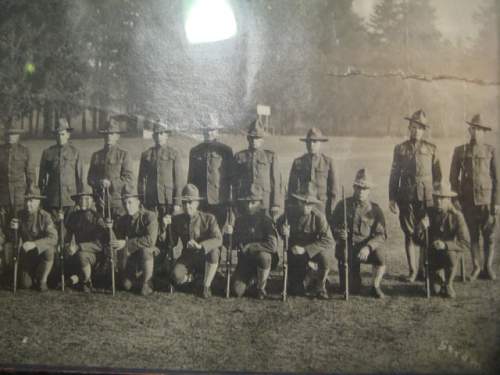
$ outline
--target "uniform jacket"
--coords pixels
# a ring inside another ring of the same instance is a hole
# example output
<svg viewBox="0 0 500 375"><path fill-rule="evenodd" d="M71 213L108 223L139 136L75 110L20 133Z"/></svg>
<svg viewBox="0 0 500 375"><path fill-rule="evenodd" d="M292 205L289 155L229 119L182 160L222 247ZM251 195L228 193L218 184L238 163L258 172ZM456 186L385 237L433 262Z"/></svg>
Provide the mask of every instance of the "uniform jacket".
<svg viewBox="0 0 500 375"><path fill-rule="evenodd" d="M306 154L294 160L290 173L288 184L288 194L301 194L309 182L313 182L317 190L317 198L324 203L326 215L330 216L335 206L335 200L337 193L337 180L332 159L323 154L315 155Z"/></svg>
<svg viewBox="0 0 500 375"><path fill-rule="evenodd" d="M40 163L39 177L38 184L40 190L47 198L45 202L47 207L60 207L59 194L60 184L59 186L60 172L62 176L61 196L62 206L72 206L74 203L70 197L83 189L83 165L78 151L72 144L65 144L62 148L58 145L54 145L43 151ZM61 167L59 161L59 152L62 157L62 162Z"/></svg>
<svg viewBox="0 0 500 375"><path fill-rule="evenodd" d="M208 253L222 245L222 235L214 215L199 211L192 217L184 213L173 216L172 226L173 244L177 243L179 238L183 245L183 249L187 248L187 243L192 239L199 243L203 248L204 252Z"/></svg>
<svg viewBox="0 0 500 375"><path fill-rule="evenodd" d="M386 228L384 215L380 207L375 202L358 202L353 196L346 199L346 206L348 238L354 249L360 249L367 245L370 249L370 251L374 251L380 248L386 239ZM335 208L332 218L332 226L334 229L334 237L338 244L337 251L344 248L345 244L340 238L339 234L339 230L343 228L344 224L344 201L340 201Z"/></svg>
<svg viewBox="0 0 500 375"><path fill-rule="evenodd" d="M247 245L250 244L249 252L263 251L273 254L277 254L278 248L278 242L277 233L270 217L266 215L265 211L262 210L257 213L252 215L246 214L241 216L236 219L234 230L233 241L234 246L241 249Z"/></svg>
<svg viewBox="0 0 500 375"><path fill-rule="evenodd" d="M141 249L150 248L155 248L158 235L158 224L157 215L153 212L141 208L133 217L127 214L120 217L115 221L114 230L117 239L127 239L126 248L129 253L133 253Z"/></svg>
<svg viewBox="0 0 500 375"><path fill-rule="evenodd" d="M38 250L41 253L45 251L56 247L58 240L58 233L49 213L42 209L39 209L35 214L31 214L26 210L24 209L19 212L19 220L20 224L19 229L19 235L23 242L31 241L35 243Z"/></svg>
<svg viewBox="0 0 500 375"><path fill-rule="evenodd" d="M275 206L281 207L281 182L277 157L273 151L259 149L255 150L247 149L236 153L234 159L232 177L233 175L233 191L235 194L235 198L239 198L245 195L252 184L259 186L264 192L264 196L263 207L268 208Z"/></svg>
<svg viewBox="0 0 500 375"><path fill-rule="evenodd" d="M430 226L428 231L429 233L429 242L431 245L434 241L439 240L443 241L446 245L447 250L459 252L466 251L469 247L470 238L467 226L463 215L459 210L452 208L447 211L440 211L432 207L429 211L429 216ZM418 228L417 235L422 243L424 239L424 232L421 227Z"/></svg>
<svg viewBox="0 0 500 375"><path fill-rule="evenodd" d="M23 145L17 143L13 145L7 144L0 145L0 206L22 206L24 201L24 197L27 187L35 183L35 169L29 149Z"/></svg>
<svg viewBox="0 0 500 375"><path fill-rule="evenodd" d="M132 169L132 165L130 157L127 151L115 146L108 148L107 146L92 155L88 173L87 183L93 188L95 195L102 196L102 188L101 183L102 179L109 179L111 182L110 192L113 207L121 206L121 196L124 188L127 187L128 191L132 191L134 186L134 175Z"/></svg>
<svg viewBox="0 0 500 375"><path fill-rule="evenodd" d="M179 154L176 150L168 146L164 145L163 147L152 147L142 153L139 169L138 184L139 194L143 195L143 204L147 207L153 207L159 204L175 204L180 205L181 179L181 163Z"/></svg>
<svg viewBox="0 0 500 375"><path fill-rule="evenodd" d="M213 142L204 142L196 146L191 149L189 159L188 182L194 184L199 190L201 196L206 198L206 202L211 205L224 204L229 200L231 179L231 165L233 158L233 150L228 146L219 142L215 141Z"/></svg>
<svg viewBox="0 0 500 375"><path fill-rule="evenodd" d="M404 202L426 201L428 206L431 206L433 202L432 198L433 184L441 182L442 174L436 146L424 140L415 142L408 140L395 147L389 182L389 198L391 201Z"/></svg>
<svg viewBox="0 0 500 375"><path fill-rule="evenodd" d="M294 246L300 246L304 248L310 259L322 251L328 254L333 254L333 251L335 244L330 227L324 214L315 208L314 207L310 214L306 215L296 213L292 211L288 216L288 222L290 226L290 231L289 246L290 250ZM277 227L281 229L284 222L284 215L280 219Z"/></svg>
<svg viewBox="0 0 500 375"><path fill-rule="evenodd" d="M92 252L94 253L102 251L103 245L107 239L107 234L103 219L98 214L95 210L90 209L86 210L77 210L72 212L69 216L66 225L65 243L70 243L73 236L82 251Z"/></svg>
<svg viewBox="0 0 500 375"><path fill-rule="evenodd" d="M500 198L498 192L495 150L493 146L486 144L481 145L469 143L456 147L453 154L450 170L450 183L453 190L459 194L459 198L461 202L473 203L475 205L490 205L493 209L495 205L499 203Z"/></svg>

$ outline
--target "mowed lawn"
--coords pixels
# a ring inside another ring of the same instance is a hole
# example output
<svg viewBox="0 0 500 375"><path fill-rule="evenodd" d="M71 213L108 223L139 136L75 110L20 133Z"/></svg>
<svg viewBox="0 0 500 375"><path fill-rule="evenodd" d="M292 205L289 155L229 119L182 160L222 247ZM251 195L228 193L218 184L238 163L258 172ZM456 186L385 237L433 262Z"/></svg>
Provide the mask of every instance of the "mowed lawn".
<svg viewBox="0 0 500 375"><path fill-rule="evenodd" d="M15 296L7 290L0 290L1 317L0 322L0 363L8 365L95 366L101 367L249 371L354 372L497 373L500 367L499 332L500 282L456 283L457 299L447 300L440 298L425 299L422 282L411 286L400 279L408 273L398 218L387 211L387 186L393 147L402 139L386 138L334 138L325 145L324 152L334 158L340 182L345 185L348 195L352 190L352 181L358 168L365 167L370 170L378 186L372 192L372 199L379 203L386 214L389 238L387 242L387 274L383 287L389 297L384 300L376 300L368 296L368 286L361 296L352 296L348 302L342 300L338 286L338 272L334 269L330 287L332 299L328 301L316 301L304 297L290 298L285 304L279 300L279 272L274 274L269 286L271 300L259 301L249 298L225 300L221 295L223 280L217 279L216 287L218 294L209 300L182 293L170 295L162 290L147 298L120 291L115 298L104 292L85 295L69 290L65 293L51 291L43 295L30 291L22 291ZM304 145L295 137L269 137L265 145L278 153L284 180L288 175L292 160L304 152ZM121 143L131 154L137 165L140 152L151 145L151 140L124 138ZM446 179L453 147L459 140L437 140ZM184 136L174 136L170 142L181 152L187 169L188 150L198 141ZM74 140L87 163L91 153L102 146L102 140ZM42 150L53 142L42 140L26 141L38 162ZM228 136L222 139L237 151L245 147L245 137ZM369 285L371 268L364 266L363 271L364 284ZM470 272L470 257L467 253L466 266ZM494 268L500 274L498 258Z"/></svg>

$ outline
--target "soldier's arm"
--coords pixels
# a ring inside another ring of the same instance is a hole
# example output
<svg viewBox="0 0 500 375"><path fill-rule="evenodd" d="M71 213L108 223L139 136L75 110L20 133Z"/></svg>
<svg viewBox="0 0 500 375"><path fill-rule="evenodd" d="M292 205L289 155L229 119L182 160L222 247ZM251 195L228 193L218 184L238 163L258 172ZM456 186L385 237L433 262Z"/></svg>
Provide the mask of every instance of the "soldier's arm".
<svg viewBox="0 0 500 375"><path fill-rule="evenodd" d="M214 216L211 215L208 219L207 223L208 227L208 235L207 239L200 242L200 244L205 252L206 253L210 252L210 251L219 247L222 245L222 235L220 229Z"/></svg>
<svg viewBox="0 0 500 375"><path fill-rule="evenodd" d="M146 226L146 231L145 235L133 238L128 240L127 245L130 252L134 252L137 250L144 248L151 248L155 246L158 235L158 226L157 215L153 212L148 211L146 215L143 216L144 223Z"/></svg>
<svg viewBox="0 0 500 375"><path fill-rule="evenodd" d="M125 151L123 160L121 168L120 179L127 188L131 190L134 184L134 174L133 172L131 159L129 153Z"/></svg>
<svg viewBox="0 0 500 375"><path fill-rule="evenodd" d="M442 179L442 173L439 156L437 147L434 148L434 149L432 161L432 169L433 183L441 183Z"/></svg>
<svg viewBox="0 0 500 375"><path fill-rule="evenodd" d="M327 190L327 206L326 208L329 217L331 215L334 209L338 192L338 184L334 166L332 161L330 158L328 167Z"/></svg>
<svg viewBox="0 0 500 375"><path fill-rule="evenodd" d="M282 194L281 177L279 169L279 164L277 155L273 154L271 162L271 166L270 170L271 176L270 175L271 189L270 206L281 207L281 196Z"/></svg>
<svg viewBox="0 0 500 375"><path fill-rule="evenodd" d="M342 200L337 203L330 220L330 224L333 232L334 239L337 241L341 240L339 234L339 229L343 229L344 219L344 203L346 203Z"/></svg>
<svg viewBox="0 0 500 375"><path fill-rule="evenodd" d="M88 185L92 187L95 191L99 189L99 181L97 181L96 174L96 153L95 153L93 154L92 154L88 172L87 177L87 181Z"/></svg>
<svg viewBox="0 0 500 375"><path fill-rule="evenodd" d="M40 160L39 172L38 181L38 186L42 194L45 190L46 184L47 166L46 157L47 159L46 150L44 150L42 154L42 156Z"/></svg>
<svg viewBox="0 0 500 375"><path fill-rule="evenodd" d="M34 241L33 241L38 249L39 253L41 253L47 250L56 246L58 241L58 235L57 230L49 214L45 214L40 216L42 232L43 232L43 237Z"/></svg>
<svg viewBox="0 0 500 375"><path fill-rule="evenodd" d="M382 210L378 206L374 206L374 212L375 220L373 225L371 229L371 237L367 244L370 247L371 251L377 250L385 241L387 237L386 230L385 219Z"/></svg>
<svg viewBox="0 0 500 375"><path fill-rule="evenodd" d="M270 253L276 253L278 250L278 242L277 233L271 220L266 216L263 223L263 240L259 241L252 242L248 244L248 250L250 253L255 252L262 251Z"/></svg>
<svg viewBox="0 0 500 375"><path fill-rule="evenodd" d="M195 163L193 150L195 149L193 148L191 148L189 155L188 171L187 178L187 183L193 183L194 179L194 175L196 172L194 166Z"/></svg>
<svg viewBox="0 0 500 375"><path fill-rule="evenodd" d="M460 153L458 148L455 148L454 152L453 153L452 159L450 167L450 175L449 179L450 185L453 191L458 192L459 190L459 181L461 170L461 160Z"/></svg>
<svg viewBox="0 0 500 375"><path fill-rule="evenodd" d="M145 193L146 195L146 182L147 184L146 177L147 179L146 162L145 160L146 156L144 152L143 154L142 152L139 166L138 177L138 192L141 197L142 195L143 203L144 205L146 198Z"/></svg>
<svg viewBox="0 0 500 375"><path fill-rule="evenodd" d="M399 157L399 144L394 148L393 161L391 167L389 182L389 201L397 201L397 193L399 185L401 174L401 167Z"/></svg>
<svg viewBox="0 0 500 375"><path fill-rule="evenodd" d="M76 164L75 169L75 176L77 192L78 192L82 191L84 186L83 167L83 162L80 156L79 152L77 152Z"/></svg>
<svg viewBox="0 0 500 375"><path fill-rule="evenodd" d="M314 257L317 254L322 251L329 251L333 249L335 244L332 234L331 230L325 217L320 216L318 222L317 233L314 241L304 247L310 258Z"/></svg>
<svg viewBox="0 0 500 375"><path fill-rule="evenodd" d="M176 152L176 156L174 161L173 172L173 185L174 189L173 194L173 198L174 204L180 206L181 204L182 181L182 170L181 165L180 154Z"/></svg>
<svg viewBox="0 0 500 375"><path fill-rule="evenodd" d="M463 252L468 251L470 242L470 238L468 229L463 215L460 211L456 210L455 212L456 224L458 226L457 230L457 234L455 239L451 241L444 241L446 246L447 250L452 251L458 251Z"/></svg>
<svg viewBox="0 0 500 375"><path fill-rule="evenodd" d="M492 183L492 187L491 208L491 212L495 212L495 205L499 205L500 203L500 197L498 193L498 189L499 189L498 185L497 174L496 157L494 148L493 147L491 152L490 171L490 176Z"/></svg>
<svg viewBox="0 0 500 375"><path fill-rule="evenodd" d="M285 197L286 200L291 194L295 194L300 193L298 188L299 182L299 178L298 174L299 170L297 163L297 159L295 159L292 164L291 170L290 170L287 189L288 197Z"/></svg>

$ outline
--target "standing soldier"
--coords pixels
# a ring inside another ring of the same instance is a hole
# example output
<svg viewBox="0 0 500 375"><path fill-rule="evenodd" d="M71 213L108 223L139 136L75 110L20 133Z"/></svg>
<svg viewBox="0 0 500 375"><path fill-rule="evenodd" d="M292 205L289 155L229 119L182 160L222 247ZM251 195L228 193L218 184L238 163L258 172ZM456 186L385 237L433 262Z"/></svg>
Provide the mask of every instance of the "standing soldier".
<svg viewBox="0 0 500 375"><path fill-rule="evenodd" d="M458 193L458 198L461 205L470 234L473 269L470 277L471 281L476 280L481 273L481 248L479 240L481 233L484 243L484 261L483 276L491 280L496 278L493 268L493 263L495 240L495 216L499 211L499 200L495 152L495 147L484 143L484 136L487 131L491 131L491 127L482 124L481 118L479 113L467 122L469 126L470 142L455 148L450 169L450 182L452 189Z"/></svg>
<svg viewBox="0 0 500 375"><path fill-rule="evenodd" d="M426 208L432 206L432 195L433 183L441 183L441 169L436 146L422 139L424 132L429 126L425 114L422 110L418 110L410 117L405 117L409 122L410 139L400 144L395 147L389 182L389 191L390 211L396 215L399 207L399 216L400 224L405 236L405 247L409 268L408 282L414 282L417 276L423 278L423 256L420 248L420 261L417 261L417 252L419 248L415 240L414 226L426 215Z"/></svg>
<svg viewBox="0 0 500 375"><path fill-rule="evenodd" d="M216 124L203 129L204 142L192 148L190 152L188 175L188 182L194 185L199 189L201 196L206 197L201 203L200 207L202 211L213 214L217 219L218 225L222 228L226 219L227 205L230 199L231 171L230 169L233 157L233 153L231 148L217 140L219 128Z"/></svg>
<svg viewBox="0 0 500 375"><path fill-rule="evenodd" d="M17 124L11 124L6 126L4 131L6 142L0 147L0 231L2 232L3 242L12 241L10 237L11 232L9 223L23 207L24 196L28 188L36 182L35 169L29 149L23 145L19 143L20 135L25 131ZM0 260L4 272L8 272L6 266L10 261L4 257Z"/></svg>
<svg viewBox="0 0 500 375"><path fill-rule="evenodd" d="M53 132L56 136L57 144L50 147L43 151L40 163L38 185L42 193L47 197L45 201L45 209L51 214L54 221L58 218L58 210L62 208L66 220L69 209L73 207L73 203L71 196L82 190L83 184L83 165L78 150L72 144L68 143L72 129L66 119L61 118Z"/></svg>
<svg viewBox="0 0 500 375"><path fill-rule="evenodd" d="M132 191L134 184L134 179L131 160L128 152L120 148L117 143L120 138L120 134L124 132L120 129L120 123L117 118L112 117L106 124L105 129L98 131L105 135L105 143L104 148L94 153L91 158L88 174L87 182L92 187L95 197L99 197L97 204L99 212L104 212L104 200L103 195L104 189L109 189L111 197L110 201L112 216L117 217L125 212L121 203L121 195L125 190Z"/></svg>
<svg viewBox="0 0 500 375"><path fill-rule="evenodd" d="M456 294L453 284L456 275L460 257L469 248L469 235L464 217L461 212L454 207L451 198L458 196L449 186L441 186L437 185L433 193L435 203L433 208L429 209L429 215L424 217L417 228L417 235L424 240L425 233L425 229L428 228L428 234L430 270L432 290L433 294L436 295L443 293L445 297L451 298L455 298Z"/></svg>
<svg viewBox="0 0 500 375"><path fill-rule="evenodd" d="M180 203L179 198L181 187L181 164L179 152L166 144L171 133L167 126L156 120L153 124L153 134L154 146L150 148L142 153L139 167L138 186L139 193L142 197L144 205L146 209L158 212L159 219L163 218L165 215L180 211Z"/></svg>
<svg viewBox="0 0 500 375"><path fill-rule="evenodd" d="M291 194L297 205L290 207L286 217L282 217L281 224L277 227L283 229L283 235L289 237L288 259L289 265L289 275L290 293L297 295L304 293L304 281L308 270L312 261L314 268L318 268L319 273L318 278L319 282L314 291L314 295L321 299L328 299L326 284L329 272L332 266L334 242L328 222L323 212L317 209L316 205L322 202L317 199L318 194L314 183L308 182L305 186L307 190L302 194ZM288 226L284 223L288 220Z"/></svg>
<svg viewBox="0 0 500 375"><path fill-rule="evenodd" d="M144 296L150 295L153 291L152 284L152 279L154 267L154 257L159 254L159 250L156 246L158 234L158 220L156 214L141 207L141 203L138 195L125 190L122 196L122 200L126 213L115 221L114 230L116 238L110 239L110 245L117 254L119 276L124 290L130 291L136 281L140 281L140 293Z"/></svg>
<svg viewBox="0 0 500 375"><path fill-rule="evenodd" d="M335 206L335 201L337 194L337 184L335 171L334 171L332 159L320 152L322 143L328 141L328 138L324 137L320 129L315 128L311 128L307 133L306 137L300 140L306 143L307 153L300 157L294 160L290 173L289 180L288 191L288 195L301 194L303 190L307 188L309 182L313 183L317 191L318 209L325 214L327 218L330 218Z"/></svg>
<svg viewBox="0 0 500 375"><path fill-rule="evenodd" d="M234 158L232 175L233 181L233 191L236 199L243 198L245 193L250 185L257 185L263 190L263 197L262 206L266 211L270 211L271 216L275 221L279 214L281 203L281 178L279 173L278 158L273 151L262 149L265 132L259 120L255 120L250 126L247 136L249 148L235 154Z"/></svg>
<svg viewBox="0 0 500 375"><path fill-rule="evenodd" d="M187 184L182 191L182 198L183 213L173 217L172 222L172 235L175 244L180 239L183 247L181 255L176 261L171 277L177 285L181 285L190 283L200 274L204 274L202 297L208 299L211 295L211 285L216 273L220 256L220 251L219 249L222 244L222 236L216 219L214 215L202 212L198 210L199 203L204 198L201 198L197 187L191 184ZM163 224L169 225L171 223L167 221Z"/></svg>
<svg viewBox="0 0 500 375"><path fill-rule="evenodd" d="M344 254L345 246L347 246L349 273L349 288L354 294L359 293L362 283L360 271L361 263L373 265L373 285L371 291L374 297L379 298L385 297L380 285L386 269L384 257L383 243L386 239L385 219L382 211L376 203L370 201L370 190L374 185L365 168L357 172L353 187L353 196L337 204L332 219L332 225L336 242L336 256L338 263L341 289L345 290L345 268L343 267L345 260ZM344 204L346 208L346 216L347 228L344 227Z"/></svg>
<svg viewBox="0 0 500 375"><path fill-rule="evenodd" d="M257 285L257 298L261 300L267 298L266 286L270 271L277 266L279 258L278 253L278 241L277 234L272 221L267 214L262 204L265 194L260 186L254 184L247 188L248 193L238 199L244 203L244 211L243 215L237 218L235 223L233 243L235 248L238 249L238 263L234 275L232 288L234 294L238 297L242 297L255 279L256 277ZM230 226L229 233L234 229Z"/></svg>
<svg viewBox="0 0 500 375"><path fill-rule="evenodd" d="M88 293L92 291L92 269L99 263L103 264L104 258L103 249L107 239L104 220L96 211L94 205L93 192L88 186L82 191L70 197L76 202L76 209L69 214L66 226L65 249L67 253L71 258L67 261L74 266L72 277L76 276L77 287L83 291Z"/></svg>
<svg viewBox="0 0 500 375"><path fill-rule="evenodd" d="M36 187L28 188L25 197L25 209L21 210L19 215L19 219L12 219L11 224L12 228L18 228L20 240L22 241L20 257L21 281L21 288L29 288L34 287L39 291L44 292L48 290L47 283L47 279L53 267L58 237L57 231L49 213L40 208L40 201L45 198ZM12 259L15 250L15 245L5 247L9 250L8 259Z"/></svg>

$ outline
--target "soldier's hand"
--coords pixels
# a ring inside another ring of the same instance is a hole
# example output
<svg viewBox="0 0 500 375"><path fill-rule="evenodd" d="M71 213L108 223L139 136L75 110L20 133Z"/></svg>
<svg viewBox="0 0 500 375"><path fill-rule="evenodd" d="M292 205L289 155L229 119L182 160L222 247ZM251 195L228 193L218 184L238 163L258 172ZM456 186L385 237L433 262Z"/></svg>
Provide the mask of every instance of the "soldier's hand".
<svg viewBox="0 0 500 375"><path fill-rule="evenodd" d="M233 234L234 230L233 226L229 224L225 224L227 225L224 225L223 229L224 233L229 234Z"/></svg>
<svg viewBox="0 0 500 375"><path fill-rule="evenodd" d="M283 234L285 237L289 237L290 235L290 225L286 224L284 224L282 230Z"/></svg>
<svg viewBox="0 0 500 375"><path fill-rule="evenodd" d="M398 213L398 209L397 206L396 201L391 200L389 203L389 207L390 211L394 214L397 214Z"/></svg>
<svg viewBox="0 0 500 375"><path fill-rule="evenodd" d="M106 229L113 229L113 220L109 219L108 219L106 220L105 221L105 225Z"/></svg>
<svg viewBox="0 0 500 375"><path fill-rule="evenodd" d="M301 255L305 253L305 249L303 247L295 245L295 246L292 247L292 253L296 255Z"/></svg>
<svg viewBox="0 0 500 375"><path fill-rule="evenodd" d="M19 228L19 220L15 218L13 218L10 222L10 228L14 230L20 229Z"/></svg>
<svg viewBox="0 0 500 375"><path fill-rule="evenodd" d="M124 248L126 244L126 241L124 240L114 240L110 241L110 243L111 247L115 250L119 250Z"/></svg>
<svg viewBox="0 0 500 375"><path fill-rule="evenodd" d="M103 179L101 182L102 187L105 188L109 188L111 185L111 181L108 179Z"/></svg>
<svg viewBox="0 0 500 375"><path fill-rule="evenodd" d="M279 216L280 212L280 208L277 206L273 206L270 210L271 218L274 220L272 221L276 221Z"/></svg>
<svg viewBox="0 0 500 375"><path fill-rule="evenodd" d="M176 204L174 204L173 207L173 214L177 214L181 213L182 210L180 205Z"/></svg>
<svg viewBox="0 0 500 375"><path fill-rule="evenodd" d="M370 253L370 250L368 246L364 246L360 251L358 255L359 260L363 261L364 263L367 260Z"/></svg>
<svg viewBox="0 0 500 375"><path fill-rule="evenodd" d="M30 241L27 241L23 243L22 247L25 251L29 251L34 249L36 248L36 244L34 242Z"/></svg>
<svg viewBox="0 0 500 375"><path fill-rule="evenodd" d="M199 243L192 239L187 243L188 248L191 248L199 250L203 248L202 247Z"/></svg>
<svg viewBox="0 0 500 375"><path fill-rule="evenodd" d="M445 250L446 248L446 244L441 240L435 240L432 245L436 250Z"/></svg>
<svg viewBox="0 0 500 375"><path fill-rule="evenodd" d="M66 249L66 253L70 256L74 255L79 249L78 245L73 243L74 244L69 243L71 244L67 244L65 248Z"/></svg>
<svg viewBox="0 0 500 375"><path fill-rule="evenodd" d="M430 224L429 218L427 215L421 220L420 225L424 228L422 229L426 229L429 228Z"/></svg>
<svg viewBox="0 0 500 375"><path fill-rule="evenodd" d="M165 215L163 218L163 223L165 227L166 227L172 223L172 219L171 215Z"/></svg>

